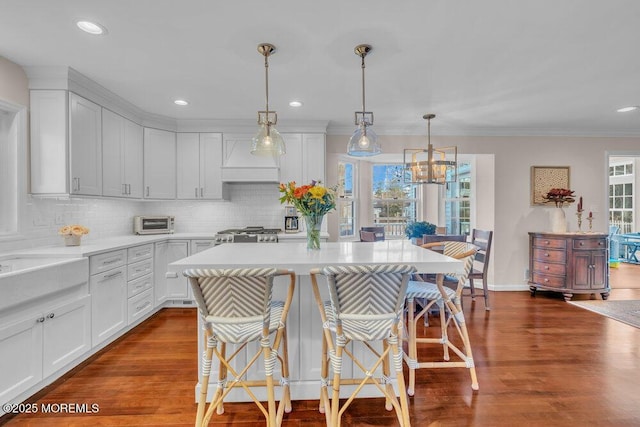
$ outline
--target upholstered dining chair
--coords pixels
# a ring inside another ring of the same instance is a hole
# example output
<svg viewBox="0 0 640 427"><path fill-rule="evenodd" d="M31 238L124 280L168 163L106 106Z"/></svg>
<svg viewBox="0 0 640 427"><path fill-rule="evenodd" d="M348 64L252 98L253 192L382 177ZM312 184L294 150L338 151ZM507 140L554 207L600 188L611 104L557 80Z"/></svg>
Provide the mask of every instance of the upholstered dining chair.
<svg viewBox="0 0 640 427"><path fill-rule="evenodd" d="M311 270L312 287L323 325L323 347L321 375L320 411L325 413L327 426L339 426L343 414L365 385L372 384L385 396L386 410L394 409L400 426L410 426L407 397L402 369L402 324L405 294L410 275L416 271L414 266L406 265L378 265L360 265L332 266ZM346 378L342 376L343 358L344 354L352 361L354 371L360 369L363 375L358 378ZM375 361L366 364L363 357L358 358L356 350L349 350L348 343L362 343L363 353L374 356ZM352 385L356 388L340 407L340 393L342 385ZM325 276L330 300L322 299L317 276ZM394 369L400 396L399 402L390 381L390 364ZM382 351L373 344L382 341ZM381 365L382 375L375 373ZM330 381L329 376L330 367L333 374ZM332 391L329 397L329 383Z"/></svg>
<svg viewBox="0 0 640 427"><path fill-rule="evenodd" d="M360 240L364 242L385 241L385 230L383 226L372 226L370 227L361 227L360 232Z"/></svg>
<svg viewBox="0 0 640 427"><path fill-rule="evenodd" d="M291 412L291 403L288 382L289 373L286 328L286 319L293 297L296 277L292 271L272 268L255 268L251 269L199 269L185 270L183 274L188 278L203 322L206 348L203 360L201 389L197 405L196 426L207 426L215 409L219 415L224 412L223 400L233 388L242 387L256 404L266 418L268 427L275 427L281 424L284 412ZM217 388L209 406L205 411L213 355L218 359L218 381ZM289 275L289 285L284 300L273 300L274 277ZM264 364L265 380L246 380L246 373L259 360L261 355ZM276 409L273 373L279 359L281 371L282 397ZM251 342L259 342L258 350L252 356L248 355L246 365L242 367L235 357ZM262 404L251 391L251 387L266 387L267 397L267 408ZM239 346L231 355L227 355L226 344L234 344ZM229 382L229 373L233 378Z"/></svg>
<svg viewBox="0 0 640 427"><path fill-rule="evenodd" d="M479 389L469 336L461 304L461 294L473 265L477 249L474 245L464 242L447 241L441 243L445 246L443 254L463 261L464 267L463 272L459 274L450 273L446 276L456 277L458 282L455 290L443 285L445 275L441 274L436 275L435 283L422 281L423 277L419 275L414 276L415 280L409 282L406 295L407 307L407 325L408 331L407 342L408 352L403 356L409 370L409 377L408 394L413 397L415 390L415 384L416 370L424 368L449 368L460 367L469 369L474 390ZM435 303L439 307L440 329L440 336L418 337L417 328L419 319L428 315L429 310ZM418 344L434 344L443 346L443 358L438 360L418 360ZM448 331L453 323L457 337L456 341L450 339ZM450 361L450 351L456 355L458 360ZM419 301L421 308L417 311L417 301Z"/></svg>

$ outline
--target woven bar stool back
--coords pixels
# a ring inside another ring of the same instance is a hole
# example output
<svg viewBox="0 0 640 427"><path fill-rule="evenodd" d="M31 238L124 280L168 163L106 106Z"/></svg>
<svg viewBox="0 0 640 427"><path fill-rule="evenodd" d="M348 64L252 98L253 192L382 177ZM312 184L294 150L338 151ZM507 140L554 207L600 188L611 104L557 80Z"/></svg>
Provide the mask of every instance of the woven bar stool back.
<svg viewBox="0 0 640 427"><path fill-rule="evenodd" d="M402 372L401 325L404 308L404 299L410 275L416 271L412 265L349 265L345 266L331 266L311 271L312 286L323 324L323 351L321 371L322 379L320 403L320 411L325 413L327 426L339 426L342 415L366 384L374 384L385 398L387 410L395 409L400 426L409 426L410 422ZM354 368L363 371L360 378L343 378L342 373L343 355L348 356L353 362ZM366 355L374 355L374 360L359 358L346 345L351 342L361 342ZM355 385L354 391L341 406L339 402L341 385ZM321 297L318 281L319 275L325 276L329 297L328 301ZM390 365L394 370L400 393L399 402L390 381ZM381 341L381 347L375 348L375 341ZM382 365L381 374L376 374L376 369ZM332 388L331 398L328 390L329 382ZM329 377L330 366L333 376Z"/></svg>
<svg viewBox="0 0 640 427"><path fill-rule="evenodd" d="M242 387L261 410L267 421L267 427L280 426L284 412L291 412L291 405L288 381L289 372L286 333L286 319L293 296L295 284L295 275L292 271L272 268L253 269L199 269L185 270L183 274L188 277L203 322L206 348L203 358L202 379L195 426L207 425L215 409L219 415L224 412L223 400L233 388ZM289 285L285 299L280 301L272 301L274 277L289 275ZM205 411L213 355L218 359L218 381L217 388L209 406ZM251 342L259 342L260 346L253 356L248 355L246 365L242 366L234 358ZM276 409L273 373L279 359L281 371L282 397ZM265 378L248 380L245 373L259 360L261 355L264 364ZM251 387L266 387L267 407L262 404L252 392ZM226 344L235 344L239 346L231 355L227 355Z"/></svg>

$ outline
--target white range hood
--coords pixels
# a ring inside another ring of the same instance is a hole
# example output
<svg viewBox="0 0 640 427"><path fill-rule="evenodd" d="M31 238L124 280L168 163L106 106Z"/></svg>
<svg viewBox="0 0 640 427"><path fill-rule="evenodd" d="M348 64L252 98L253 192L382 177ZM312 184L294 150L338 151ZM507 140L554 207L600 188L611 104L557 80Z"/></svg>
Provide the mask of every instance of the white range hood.
<svg viewBox="0 0 640 427"><path fill-rule="evenodd" d="M223 137L222 181L230 183L237 182L261 182L276 183L280 182L280 177L279 158L255 156L250 153L252 135L226 134Z"/></svg>

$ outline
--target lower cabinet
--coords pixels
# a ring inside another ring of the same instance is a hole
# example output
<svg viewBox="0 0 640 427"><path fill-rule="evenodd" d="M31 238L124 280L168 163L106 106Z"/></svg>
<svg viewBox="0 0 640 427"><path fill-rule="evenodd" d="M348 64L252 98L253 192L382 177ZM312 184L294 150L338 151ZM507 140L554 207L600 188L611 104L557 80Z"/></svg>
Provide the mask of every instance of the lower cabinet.
<svg viewBox="0 0 640 427"><path fill-rule="evenodd" d="M92 345L96 346L113 336L127 326L127 282L126 249L90 256L90 292L92 296L92 311L91 315Z"/></svg>
<svg viewBox="0 0 640 427"><path fill-rule="evenodd" d="M155 307L153 294L154 266L154 244L147 244L126 249L128 262L127 271L127 300L126 304L127 320L127 325L132 325L152 311Z"/></svg>
<svg viewBox="0 0 640 427"><path fill-rule="evenodd" d="M175 240L155 243L155 285L154 289L155 295L155 305L157 306L168 300L186 300L190 299L189 287L187 278L179 274L175 277L167 278L167 268L168 264L186 257L189 255L189 241Z"/></svg>
<svg viewBox="0 0 640 427"><path fill-rule="evenodd" d="M4 367L0 376L0 402L4 403L33 386L89 351L91 347L91 295L86 295L51 307L49 303L44 303L30 310L30 314L18 320L4 324L0 327L0 366Z"/></svg>

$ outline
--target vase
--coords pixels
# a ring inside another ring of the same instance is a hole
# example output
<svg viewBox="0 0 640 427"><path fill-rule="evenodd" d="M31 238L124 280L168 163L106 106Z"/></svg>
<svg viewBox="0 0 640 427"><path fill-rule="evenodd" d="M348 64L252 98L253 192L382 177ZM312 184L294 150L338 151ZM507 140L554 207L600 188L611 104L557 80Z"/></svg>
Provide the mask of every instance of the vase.
<svg viewBox="0 0 640 427"><path fill-rule="evenodd" d="M81 242L81 236L79 235L65 235L64 238L65 246L79 246Z"/></svg>
<svg viewBox="0 0 640 427"><path fill-rule="evenodd" d="M307 240L307 250L315 250L320 249L320 232L322 223L324 216L322 215L311 215L307 216L304 216L306 226Z"/></svg>
<svg viewBox="0 0 640 427"><path fill-rule="evenodd" d="M550 213L551 227L551 232L556 233L567 233L567 223L565 213L562 208L558 207L559 208L552 209Z"/></svg>

